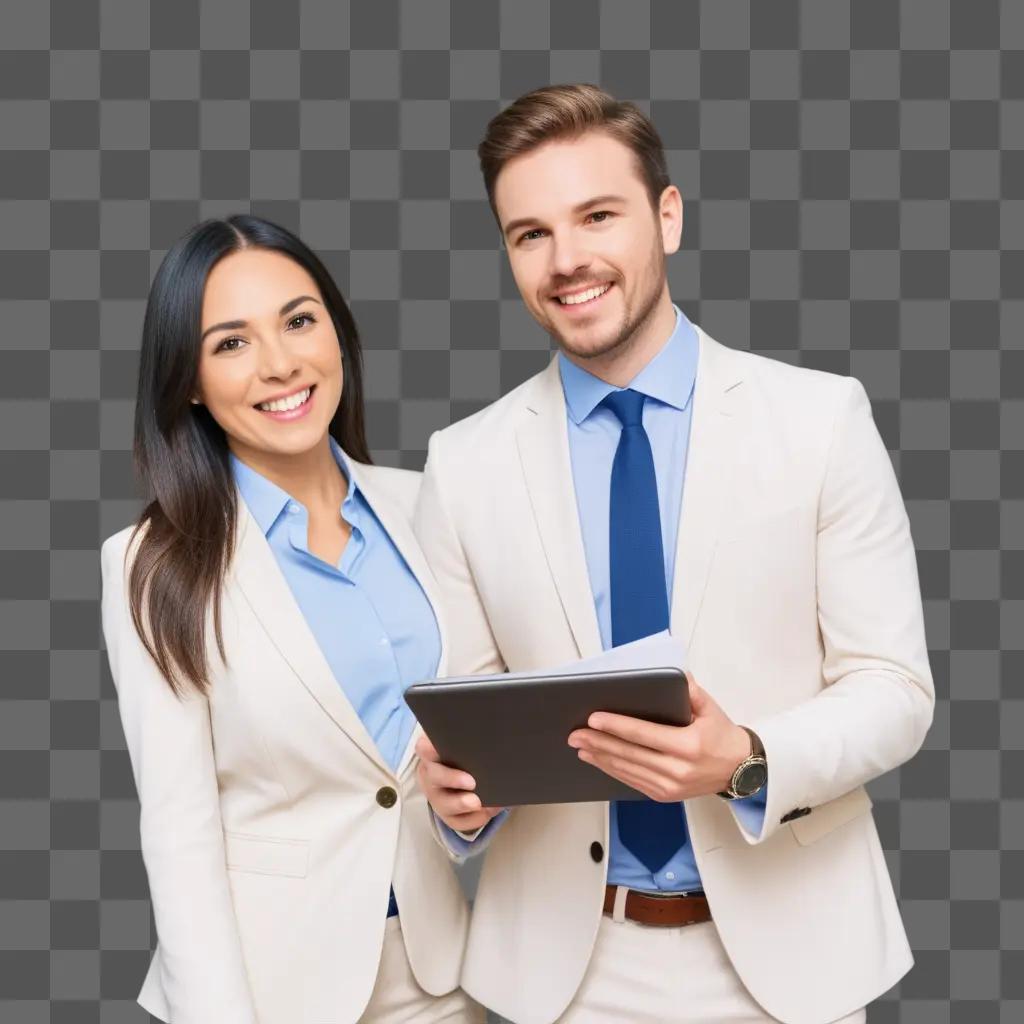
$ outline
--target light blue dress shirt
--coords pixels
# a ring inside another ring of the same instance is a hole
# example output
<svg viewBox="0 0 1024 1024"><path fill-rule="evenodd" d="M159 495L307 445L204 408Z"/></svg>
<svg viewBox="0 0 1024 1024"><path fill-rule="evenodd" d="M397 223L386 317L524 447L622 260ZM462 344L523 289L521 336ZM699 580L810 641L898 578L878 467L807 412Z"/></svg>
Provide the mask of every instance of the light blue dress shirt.
<svg viewBox="0 0 1024 1024"><path fill-rule="evenodd" d="M611 648L609 529L611 468L622 427L614 412L600 405L606 395L618 389L577 366L560 353L559 367L566 403L569 448L578 513L590 581L603 649ZM649 398L644 404L643 424L650 440L657 479L667 590L671 601L679 520L692 416L692 401L700 346L694 327L676 306L676 324L671 336L658 354L627 386ZM689 839L660 871L653 874L619 840L616 804L611 805L608 883L648 891L699 891L701 883ZM733 802L747 830L756 835L762 828L767 786L753 797ZM446 828L446 837L455 852L466 853L474 846ZM504 811L477 837L476 844L486 843L504 819Z"/></svg>
<svg viewBox="0 0 1024 1024"><path fill-rule="evenodd" d="M231 470L251 514L265 535L276 560L332 672L392 771L397 770L416 722L402 695L413 682L435 677L440 658L441 646L438 624L428 598L352 476L344 451L331 439L332 453L348 481L348 492L339 512L352 530L338 565L329 564L308 551L308 510L286 492L232 455Z"/></svg>

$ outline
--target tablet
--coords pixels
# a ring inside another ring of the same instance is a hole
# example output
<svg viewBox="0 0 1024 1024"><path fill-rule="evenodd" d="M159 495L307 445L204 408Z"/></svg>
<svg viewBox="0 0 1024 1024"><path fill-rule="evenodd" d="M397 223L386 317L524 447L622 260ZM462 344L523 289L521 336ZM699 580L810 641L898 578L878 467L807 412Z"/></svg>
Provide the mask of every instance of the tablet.
<svg viewBox="0 0 1024 1024"><path fill-rule="evenodd" d="M534 675L506 680L501 676L453 678L421 682L408 687L404 697L445 764L469 772L477 782L477 792L484 806L500 807L533 804L642 799L645 795L581 760L567 742L570 732L586 726L591 712L607 711L676 726L690 724L690 706L685 674L677 666L571 674Z"/></svg>

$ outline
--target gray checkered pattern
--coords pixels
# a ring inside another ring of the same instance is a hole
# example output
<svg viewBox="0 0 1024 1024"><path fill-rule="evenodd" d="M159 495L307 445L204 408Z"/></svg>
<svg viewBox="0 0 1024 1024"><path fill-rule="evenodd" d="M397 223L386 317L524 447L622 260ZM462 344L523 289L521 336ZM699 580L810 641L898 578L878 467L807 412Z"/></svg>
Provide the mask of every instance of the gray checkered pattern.
<svg viewBox="0 0 1024 1024"><path fill-rule="evenodd" d="M939 706L925 749L910 765L872 784L876 815L917 957L917 968L870 1010L871 1023L1024 1020L1024 571L1024 4L1017 0L501 0L159 0L5 0L0 5L0 862L0 1018L7 1024L120 1024L144 1019L134 1000L155 938L138 847L138 808L98 628L98 544L139 510L128 454L141 318L150 274L173 239L202 217L247 209L293 227L323 255L352 304L367 347L370 440L381 462L420 467L429 433L491 401L547 363L550 345L518 301L482 191L473 150L489 117L516 95L548 81L594 80L653 113L687 204L684 249L669 263L673 295L691 317L729 345L861 378L901 478L918 550Z"/></svg>

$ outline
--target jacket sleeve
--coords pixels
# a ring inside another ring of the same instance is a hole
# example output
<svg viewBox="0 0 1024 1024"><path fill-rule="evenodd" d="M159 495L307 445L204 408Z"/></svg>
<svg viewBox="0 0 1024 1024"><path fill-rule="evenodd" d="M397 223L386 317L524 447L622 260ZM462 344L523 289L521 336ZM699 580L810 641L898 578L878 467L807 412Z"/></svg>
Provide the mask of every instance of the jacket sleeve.
<svg viewBox="0 0 1024 1024"><path fill-rule="evenodd" d="M442 437L436 433L430 438L427 461L420 487L414 520L415 533L437 582L446 613L453 627L450 631L447 670L449 675L469 675L503 672L506 667L495 641L467 559L445 501L441 451ZM470 839L463 838L446 827L430 810L431 833L451 860L462 861L465 857L482 851L508 815L507 811L493 819Z"/></svg>
<svg viewBox="0 0 1024 1024"><path fill-rule="evenodd" d="M141 643L130 617L126 589L126 546L123 533L108 540L102 548L102 626L132 768L141 807L141 847L148 878L159 945L162 984L172 1024L207 1024L211 1021L256 1024L257 1020L245 968L228 881L208 701L199 695L176 697Z"/></svg>
<svg viewBox="0 0 1024 1024"><path fill-rule="evenodd" d="M819 499L817 534L817 607L823 655L823 690L813 698L784 711L747 724L759 735L765 747L769 776L763 828L757 837L742 829L749 842L762 842L778 829L781 819L793 811L804 813L841 796L909 760L921 746L932 720L935 696L926 643L915 553L907 515L890 459L872 418L870 403L861 383L850 377L840 398Z"/></svg>
<svg viewBox="0 0 1024 1024"><path fill-rule="evenodd" d="M447 669L449 675L482 674L504 672L506 667L495 641L469 564L447 505L442 454L443 434L436 433L430 438L427 461L414 517L415 532L437 582L448 619L453 625L449 642Z"/></svg>

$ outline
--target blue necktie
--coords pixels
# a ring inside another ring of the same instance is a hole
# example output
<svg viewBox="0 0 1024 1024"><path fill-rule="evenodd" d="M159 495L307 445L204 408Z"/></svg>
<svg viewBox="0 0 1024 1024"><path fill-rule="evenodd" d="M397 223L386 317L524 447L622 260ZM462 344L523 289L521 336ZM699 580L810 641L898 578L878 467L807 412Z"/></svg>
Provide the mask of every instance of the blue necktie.
<svg viewBox="0 0 1024 1024"><path fill-rule="evenodd" d="M610 393L603 402L618 418L623 426L612 466L610 488L610 574L612 645L617 646L663 631L670 625L656 475L650 442L641 420L645 396L629 389ZM687 839L682 804L644 800L616 802L620 840L654 874L672 858Z"/></svg>

